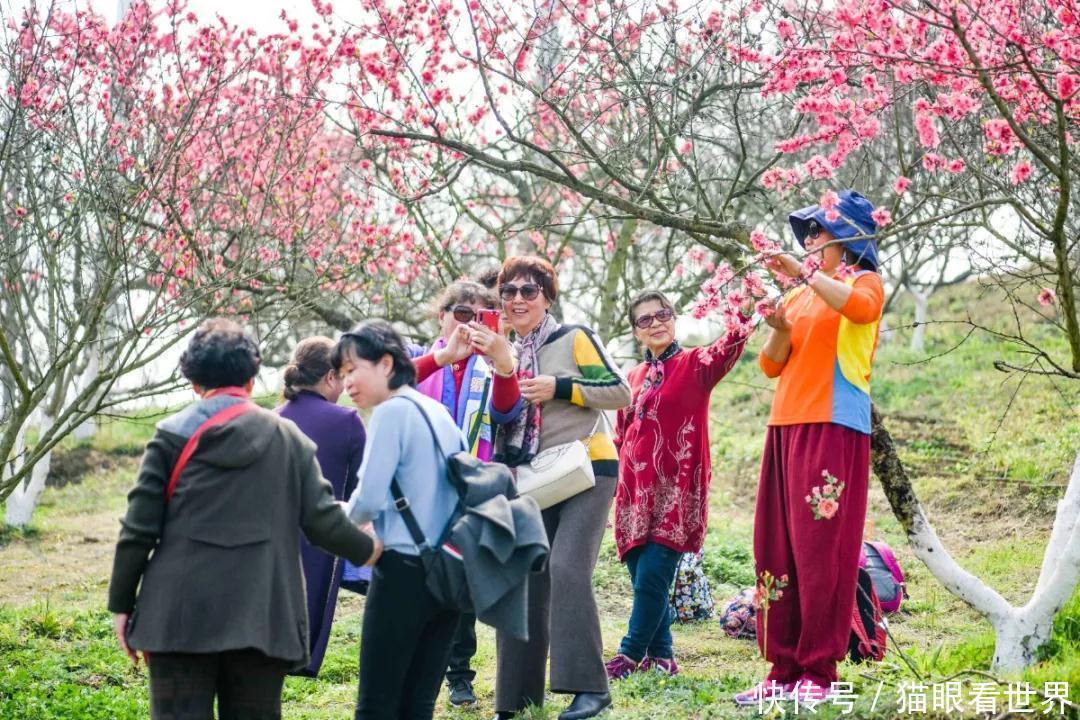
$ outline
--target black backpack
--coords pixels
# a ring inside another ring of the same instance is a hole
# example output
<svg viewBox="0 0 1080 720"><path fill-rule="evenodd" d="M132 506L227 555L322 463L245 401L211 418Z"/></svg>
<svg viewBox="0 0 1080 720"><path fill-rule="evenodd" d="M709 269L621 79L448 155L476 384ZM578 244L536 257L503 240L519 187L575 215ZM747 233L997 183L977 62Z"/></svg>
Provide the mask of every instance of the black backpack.
<svg viewBox="0 0 1080 720"><path fill-rule="evenodd" d="M886 647L886 633L883 612L870 575L865 569L860 567L858 571L858 578L856 590L856 599L852 616L852 628L849 640L848 656L854 662L880 661L884 658Z"/></svg>
<svg viewBox="0 0 1080 720"><path fill-rule="evenodd" d="M395 507L400 513L413 540L420 550L420 559L425 571L425 585L438 604L455 611L472 612L473 605L466 580L462 554L448 540L456 524L465 515L470 487L506 487L513 493L513 475L504 464L481 461L463 449L447 455L427 414L419 402L410 397L399 395L417 408L431 432L437 453L446 458L448 481L458 494L458 501L450 518L435 544L430 544L415 518L396 478L392 479L390 488Z"/></svg>

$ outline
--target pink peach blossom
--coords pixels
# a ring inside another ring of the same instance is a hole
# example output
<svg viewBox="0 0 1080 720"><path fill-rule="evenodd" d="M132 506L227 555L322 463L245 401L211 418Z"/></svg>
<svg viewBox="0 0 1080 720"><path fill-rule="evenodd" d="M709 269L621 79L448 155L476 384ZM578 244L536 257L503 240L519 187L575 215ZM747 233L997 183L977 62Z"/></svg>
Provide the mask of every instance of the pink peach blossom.
<svg viewBox="0 0 1080 720"><path fill-rule="evenodd" d="M1015 165L1010 173L1010 182L1014 185L1018 185L1026 181L1032 173L1032 168L1029 162L1025 160L1022 160Z"/></svg>
<svg viewBox="0 0 1080 720"><path fill-rule="evenodd" d="M892 222L892 218L891 213L888 209L879 207L872 212L871 216L878 228L884 227L888 225Z"/></svg>

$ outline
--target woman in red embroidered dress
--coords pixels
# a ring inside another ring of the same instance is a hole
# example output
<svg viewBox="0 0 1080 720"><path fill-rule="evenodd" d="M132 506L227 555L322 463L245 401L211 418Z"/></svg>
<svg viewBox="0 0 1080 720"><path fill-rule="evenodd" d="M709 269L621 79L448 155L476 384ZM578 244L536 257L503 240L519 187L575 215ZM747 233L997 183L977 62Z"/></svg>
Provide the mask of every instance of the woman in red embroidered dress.
<svg viewBox="0 0 1080 720"><path fill-rule="evenodd" d="M627 632L616 656L606 664L612 680L649 667L673 674L678 673L670 634L671 616L668 599L680 556L686 552L697 552L703 544L707 522L711 465L708 432L708 409L712 389L731 370L744 349L745 335L725 337L706 347L683 349L675 339L675 314L671 302L659 291L646 291L630 303L629 316L637 340L645 347L645 361L628 374L634 401L618 413L617 434L620 475L615 498L615 538L619 556L627 565L634 588L634 601Z"/></svg>

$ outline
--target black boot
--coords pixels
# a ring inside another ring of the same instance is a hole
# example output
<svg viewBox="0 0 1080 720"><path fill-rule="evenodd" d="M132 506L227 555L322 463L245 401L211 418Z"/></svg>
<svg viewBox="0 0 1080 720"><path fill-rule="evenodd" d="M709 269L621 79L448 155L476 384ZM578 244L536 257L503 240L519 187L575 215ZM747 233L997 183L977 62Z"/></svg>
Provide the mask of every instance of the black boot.
<svg viewBox="0 0 1080 720"><path fill-rule="evenodd" d="M577 693L570 705L558 716L558 720L583 720L594 717L610 706L612 703L610 694L606 692L602 693L585 693Z"/></svg>
<svg viewBox="0 0 1080 720"><path fill-rule="evenodd" d="M493 719L494 720L511 720L515 717L516 713L507 711L497 711Z"/></svg>

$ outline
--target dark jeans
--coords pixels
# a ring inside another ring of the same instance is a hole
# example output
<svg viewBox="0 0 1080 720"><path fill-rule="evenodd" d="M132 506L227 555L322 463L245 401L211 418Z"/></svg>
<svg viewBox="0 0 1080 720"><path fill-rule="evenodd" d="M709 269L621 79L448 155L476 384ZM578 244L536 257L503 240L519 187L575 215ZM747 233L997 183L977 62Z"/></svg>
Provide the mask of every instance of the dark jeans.
<svg viewBox="0 0 1080 720"><path fill-rule="evenodd" d="M476 616L472 613L463 613L460 617L459 623L451 645L447 672L446 676L448 681L452 682L456 679L464 679L471 682L475 679L476 673L470 666L470 661L477 651Z"/></svg>
<svg viewBox="0 0 1080 720"><path fill-rule="evenodd" d="M660 544L650 542L632 549L624 557L633 583L634 599L627 633L621 643L619 652L639 663L646 656L661 658L673 658L673 642L670 629L673 618L669 600L681 553Z"/></svg>
<svg viewBox="0 0 1080 720"><path fill-rule="evenodd" d="M425 587L425 573L419 558L392 551L385 551L374 570L363 619L360 654L359 697L355 720L430 720L447 665L450 645L461 615L438 605Z"/></svg>
<svg viewBox="0 0 1080 720"><path fill-rule="evenodd" d="M216 695L220 720L276 720L281 717L281 696L284 678L290 664L282 660L271 658L256 650L248 649L206 654L152 653L149 662L151 713L152 720L208 720L214 718L214 701Z"/></svg>

